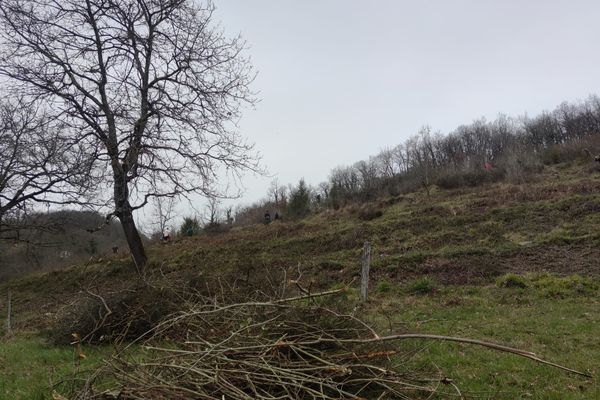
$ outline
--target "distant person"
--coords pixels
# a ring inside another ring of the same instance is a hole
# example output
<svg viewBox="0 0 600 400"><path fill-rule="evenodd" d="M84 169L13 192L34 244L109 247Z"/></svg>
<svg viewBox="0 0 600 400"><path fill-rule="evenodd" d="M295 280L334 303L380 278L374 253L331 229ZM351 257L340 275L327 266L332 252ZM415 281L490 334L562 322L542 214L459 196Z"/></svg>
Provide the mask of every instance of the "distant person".
<svg viewBox="0 0 600 400"><path fill-rule="evenodd" d="M269 224L271 221L271 216L268 210L266 210L264 216L264 220L265 224Z"/></svg>
<svg viewBox="0 0 600 400"><path fill-rule="evenodd" d="M118 254L119 247L116 245L115 244L112 248L113 255L114 254Z"/></svg>
<svg viewBox="0 0 600 400"><path fill-rule="evenodd" d="M169 242L171 239L171 235L170 228L166 228L163 233L163 241L165 242Z"/></svg>

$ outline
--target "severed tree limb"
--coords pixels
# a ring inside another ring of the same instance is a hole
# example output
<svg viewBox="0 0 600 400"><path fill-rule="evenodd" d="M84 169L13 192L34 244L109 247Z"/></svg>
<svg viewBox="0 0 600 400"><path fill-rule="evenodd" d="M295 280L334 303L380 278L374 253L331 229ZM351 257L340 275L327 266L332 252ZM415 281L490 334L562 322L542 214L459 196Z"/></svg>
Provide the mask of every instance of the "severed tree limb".
<svg viewBox="0 0 600 400"><path fill-rule="evenodd" d="M386 342L411 339L420 339L455 342L481 346L493 349L499 351L513 354L569 372L589 378L594 378L590 374L572 369L562 365L545 360L539 357L534 353L490 342L483 341L475 339L457 337L431 334L399 334L374 338L362 339L332 339L324 338L316 340L290 343L294 345L310 345L324 343L341 343L364 344ZM282 346L284 343L280 343Z"/></svg>

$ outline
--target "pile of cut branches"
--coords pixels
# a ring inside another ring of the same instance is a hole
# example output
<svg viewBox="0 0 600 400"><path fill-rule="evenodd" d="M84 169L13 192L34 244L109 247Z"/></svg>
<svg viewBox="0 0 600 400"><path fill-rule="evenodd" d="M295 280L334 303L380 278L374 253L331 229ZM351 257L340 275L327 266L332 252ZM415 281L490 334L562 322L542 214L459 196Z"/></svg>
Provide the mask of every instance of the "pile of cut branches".
<svg viewBox="0 0 600 400"><path fill-rule="evenodd" d="M502 346L466 339L414 334L381 337L365 323L351 314L339 312L314 299L327 295L338 295L341 290L272 301L260 301L232 304L218 304L213 300L199 301L184 312L169 317L139 339L144 353L124 351L107 362L106 369L118 384L116 391L93 394L88 384L84 395L77 398L169 399L376 399L426 398L436 391L451 391L458 398L462 397L458 388L443 376L425 377L399 364L397 340L418 338L461 341L481 345L535 359L533 354Z"/></svg>

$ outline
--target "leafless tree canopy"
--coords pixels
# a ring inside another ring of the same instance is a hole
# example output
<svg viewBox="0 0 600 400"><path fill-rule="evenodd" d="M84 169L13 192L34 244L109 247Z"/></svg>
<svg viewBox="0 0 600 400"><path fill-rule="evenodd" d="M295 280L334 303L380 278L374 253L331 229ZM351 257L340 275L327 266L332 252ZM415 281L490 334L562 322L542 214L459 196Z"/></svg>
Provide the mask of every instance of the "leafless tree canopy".
<svg viewBox="0 0 600 400"><path fill-rule="evenodd" d="M54 124L37 104L28 102L21 98L10 101L0 100L0 232L14 228L19 222L27 208L26 204L34 202L52 202L59 203L79 202L85 194L91 192L91 160L94 154L93 149L84 149L70 139L63 128Z"/></svg>
<svg viewBox="0 0 600 400"><path fill-rule="evenodd" d="M213 5L209 2L186 0L3 0L0 4L0 73L8 78L11 92L44 101L55 118L68 127L72 140L87 147L99 149L94 167L105 175L105 183L113 189L114 215L120 219L138 268L147 261L132 215L134 210L144 206L152 197L196 192L215 195L214 182L224 174L235 177L243 169L257 170L256 157L251 146L235 133L241 105L255 101L248 87L254 76L251 65L242 55L244 44L240 38L227 39L219 27L212 23Z"/></svg>
<svg viewBox="0 0 600 400"><path fill-rule="evenodd" d="M335 207L351 202L372 200L379 196L411 191L423 186L427 190L432 183L442 187L461 184L456 178L467 177L465 185L474 185L489 179L509 178L519 181L522 175L536 170L537 164L558 162L569 152L590 158L592 150L597 154L600 129L600 98L594 95L575 103L563 103L551 112L545 112L533 117L524 116L515 118L500 114L491 122L483 118L458 127L446 135L436 132L425 126L416 134L397 146L383 149L377 155L349 166L338 167L332 170L328 181L321 184L320 192L324 195L328 205ZM486 170L486 163L492 171Z"/></svg>

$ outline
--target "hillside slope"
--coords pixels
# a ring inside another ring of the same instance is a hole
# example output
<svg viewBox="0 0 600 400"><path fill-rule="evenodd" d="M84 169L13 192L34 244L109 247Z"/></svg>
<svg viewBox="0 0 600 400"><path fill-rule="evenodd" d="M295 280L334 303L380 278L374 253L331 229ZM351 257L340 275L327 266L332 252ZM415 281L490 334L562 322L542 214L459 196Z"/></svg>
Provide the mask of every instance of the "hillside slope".
<svg viewBox="0 0 600 400"><path fill-rule="evenodd" d="M547 271L561 275L578 274L586 276L600 276L600 228L600 174L589 172L589 165L559 165L545 170L536 182L518 184L501 183L454 190L433 190L430 196L419 192L362 205L352 205L336 211L326 210L303 220L233 228L229 232L183 238L150 248L149 278L173 285L205 286L222 278L229 282L246 282L271 278L275 282L302 274L320 288L351 281L358 274L363 243L369 241L372 247L372 281L384 280L404 282L426 275L443 284L487 284L503 274ZM125 255L115 259L100 259L94 262L44 274L33 275L2 284L0 291L12 286L17 303L15 309L18 316L20 307L27 309L26 315L40 321L54 309L81 295L82 288L91 286L112 289L134 284L138 280L133 267Z"/></svg>
<svg viewBox="0 0 600 400"><path fill-rule="evenodd" d="M49 381L58 382L65 373L78 373L82 367L91 368L111 353L107 345L85 350L90 358L81 365L73 362L72 349L55 343L68 343L73 327L65 316L92 300L99 304L97 295L107 297L125 293L132 307L151 306L151 313L170 313L173 300L163 296L169 288L191 289L212 294L233 287L242 299L249 290L286 291L286 280L301 278L305 287L328 288L348 283L358 276L363 243L368 240L372 246L371 301L359 311L380 332L419 332L472 337L530 350L553 361L597 375L600 349L595 333L600 329L599 268L600 176L587 165L560 165L546 168L535 182L520 184L499 183L472 188L413 193L366 204L319 212L301 221L278 221L268 225L235 227L226 232L182 238L149 248L150 262L144 286L140 282L128 257L97 259L87 264L16 279L0 285L0 320L5 320L5 292L12 290L15 336L0 349L0 358L17 369L0 367L0 393L12 398L50 398ZM600 389L595 382L559 373L551 368L458 345L409 343L403 346L416 370L436 368L457 382L463 392L486 398L588 399L600 397ZM54 345L38 334L49 330L54 332ZM500 288L493 283L504 275ZM36 385L27 377L35 375ZM357 300L352 291L348 299Z"/></svg>
<svg viewBox="0 0 600 400"><path fill-rule="evenodd" d="M330 285L343 278L347 279L357 274L362 246L365 241L372 243L373 273L400 281L428 274L443 284L487 283L497 276L507 272L547 271L563 274L597 275L600 271L597 262L600 251L597 246L600 238L600 175L588 172L588 166L563 166L546 169L536 182L520 184L503 183L455 190L433 190L430 196L419 192L362 205L353 205L337 211L328 210L301 221L235 229L226 234L185 239L170 245L154 249L154 259L175 272L181 270L202 271L206 274L229 272L254 271L266 268L294 267L298 264L324 285Z"/></svg>

